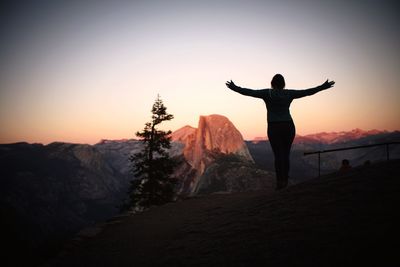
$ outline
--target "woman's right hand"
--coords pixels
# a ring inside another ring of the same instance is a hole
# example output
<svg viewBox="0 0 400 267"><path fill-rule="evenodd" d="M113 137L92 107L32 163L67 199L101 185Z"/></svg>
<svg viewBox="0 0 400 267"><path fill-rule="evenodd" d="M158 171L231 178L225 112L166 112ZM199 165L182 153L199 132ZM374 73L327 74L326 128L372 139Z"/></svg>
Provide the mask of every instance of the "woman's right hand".
<svg viewBox="0 0 400 267"><path fill-rule="evenodd" d="M334 81L330 81L327 79L323 84L319 86L320 88L324 90L324 89L328 89L332 87L334 87L332 86L336 83Z"/></svg>
<svg viewBox="0 0 400 267"><path fill-rule="evenodd" d="M229 89L233 89L237 88L237 87L231 79L230 81L228 81L227 80L226 85Z"/></svg>

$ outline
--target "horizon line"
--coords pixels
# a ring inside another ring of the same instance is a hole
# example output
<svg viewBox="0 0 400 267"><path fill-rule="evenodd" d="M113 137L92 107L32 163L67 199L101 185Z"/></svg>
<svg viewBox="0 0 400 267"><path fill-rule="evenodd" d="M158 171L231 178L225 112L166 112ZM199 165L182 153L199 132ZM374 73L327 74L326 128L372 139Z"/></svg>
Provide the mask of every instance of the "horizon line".
<svg viewBox="0 0 400 267"><path fill-rule="evenodd" d="M98 144L102 142L109 141L123 142L128 141L140 141L140 138L118 138L114 139L102 138L95 142L91 143L85 142L80 142L66 141L56 140L48 142L34 142L36 141L31 142L22 140L20 141L10 142L4 143L0 143L0 145L5 145L20 144L24 143L34 145L34 144L47 146L47 145L56 143L71 144L90 145L94 145ZM346 130L338 131L329 131L331 132L325 131L317 132L309 134L301 135L296 133L295 139L303 137L312 136L320 134L331 134L346 133L350 133L356 131L360 131L368 133L368 132L372 132L376 131L376 134L385 133L389 133L400 132L399 129L391 131L385 129L381 130L377 129L366 130L359 128L354 128L347 131ZM243 141L268 141L268 136L255 136L255 137L248 139L243 138ZM181 127L174 131L172 133L180 129L191 125L186 125ZM197 128L190 126L193 128L197 129Z"/></svg>

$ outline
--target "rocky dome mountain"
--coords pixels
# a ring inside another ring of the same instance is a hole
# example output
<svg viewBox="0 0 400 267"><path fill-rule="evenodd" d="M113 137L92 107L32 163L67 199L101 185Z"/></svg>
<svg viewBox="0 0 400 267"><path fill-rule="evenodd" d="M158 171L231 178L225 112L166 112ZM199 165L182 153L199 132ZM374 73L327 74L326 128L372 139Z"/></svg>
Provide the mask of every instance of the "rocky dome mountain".
<svg viewBox="0 0 400 267"><path fill-rule="evenodd" d="M252 158L241 134L229 119L221 115L212 114L214 115L200 116L197 129L190 126L185 126L172 133L171 137L174 142L182 143L184 145L183 152L184 159L187 164L179 173L182 178L182 186L179 191L182 193L188 193L192 194L201 191L208 193L209 189L201 190L198 187L200 181L207 179L202 176L210 166L220 158L229 155L235 158L232 162L239 160L244 163L254 163ZM215 167L207 172L208 179L215 175L210 173ZM238 173L233 172L229 177L234 180ZM210 183L201 183L203 186ZM257 168L254 164L251 167ZM222 179L221 177L217 178L214 179ZM224 185L221 189L226 188ZM241 189L237 188L235 191Z"/></svg>
<svg viewBox="0 0 400 267"><path fill-rule="evenodd" d="M181 142L185 145L183 152L185 158L192 167L203 173L207 164L207 153L211 152L225 154L234 154L240 156L244 159L249 161L253 161L241 134L229 120L229 119L223 116L213 114L215 115L204 116L200 116L197 129L189 126L185 126L172 133L172 141Z"/></svg>

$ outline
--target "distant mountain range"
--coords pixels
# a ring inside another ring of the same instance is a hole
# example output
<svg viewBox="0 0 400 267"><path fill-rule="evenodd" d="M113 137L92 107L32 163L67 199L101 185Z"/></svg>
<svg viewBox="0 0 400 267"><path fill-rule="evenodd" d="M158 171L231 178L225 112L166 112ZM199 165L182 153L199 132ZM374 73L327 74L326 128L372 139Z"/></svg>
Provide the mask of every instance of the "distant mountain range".
<svg viewBox="0 0 400 267"><path fill-rule="evenodd" d="M94 145L74 144L57 142L46 145L22 143L0 145L0 206L5 240L10 243L10 247L23 252L34 261L45 256L63 240L84 227L111 217L119 212L119 207L126 198L129 181L133 179L130 168L129 156L142 148L142 141L133 139L103 140ZM198 127L185 126L172 134L172 146L169 152L172 157L180 160L181 164L175 171L175 176L180 180L176 190L182 196L223 192L234 192L256 190L272 191L275 183L272 152L268 141L262 140L244 141L240 133L228 118L220 115L200 116ZM400 140L400 132L366 131L356 129L350 132L322 133L297 137L293 147L291 171L292 181L297 182L316 176L317 162L314 156L303 157L303 152L331 148ZM348 158L353 165L362 164L365 160L377 161L385 158L386 153L382 147L322 155L322 167L324 173L338 170L342 158ZM389 153L394 157L400 157L400 146L392 146Z"/></svg>
<svg viewBox="0 0 400 267"><path fill-rule="evenodd" d="M291 156L291 167L290 174L292 183L297 183L309 179L318 175L318 160L317 155L304 156L304 152L350 147L375 144L389 142L396 142L400 141L400 131L393 131L393 132L373 130L365 131L359 129L355 129L347 132L318 133L304 136L296 136L292 149ZM386 158L386 146L373 147L342 151L333 152L321 154L321 170L322 174L334 172L339 170L343 159L348 159L353 166L385 160ZM274 171L274 165L273 154L269 142L258 138L252 141L245 141L253 158L258 166L263 169L270 171ZM391 158L400 158L400 145L391 145L389 148L389 154Z"/></svg>
<svg viewBox="0 0 400 267"><path fill-rule="evenodd" d="M331 144L345 142L358 139L365 137L378 135L390 133L385 130L381 131L376 129L367 131L356 128L350 131L330 132L323 132L305 135L296 135L294 142L294 144L308 143L308 144L312 143L317 144L315 143L322 144ZM257 137L250 141L256 143L262 141L267 141L267 137Z"/></svg>

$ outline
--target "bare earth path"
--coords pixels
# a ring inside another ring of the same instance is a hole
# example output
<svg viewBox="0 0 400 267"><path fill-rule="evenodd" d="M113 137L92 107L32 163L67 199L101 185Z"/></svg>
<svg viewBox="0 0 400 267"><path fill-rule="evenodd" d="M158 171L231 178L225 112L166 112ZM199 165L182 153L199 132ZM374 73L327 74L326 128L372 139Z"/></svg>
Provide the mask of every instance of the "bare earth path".
<svg viewBox="0 0 400 267"><path fill-rule="evenodd" d="M355 169L347 173L328 176L291 187L283 191L270 194L263 192L239 193L224 195L203 196L153 208L139 215L117 218L104 226L100 232L95 229L86 232L86 237L78 242L71 242L62 253L45 264L45 266L400 266L398 238L400 191L400 161L396 160Z"/></svg>

